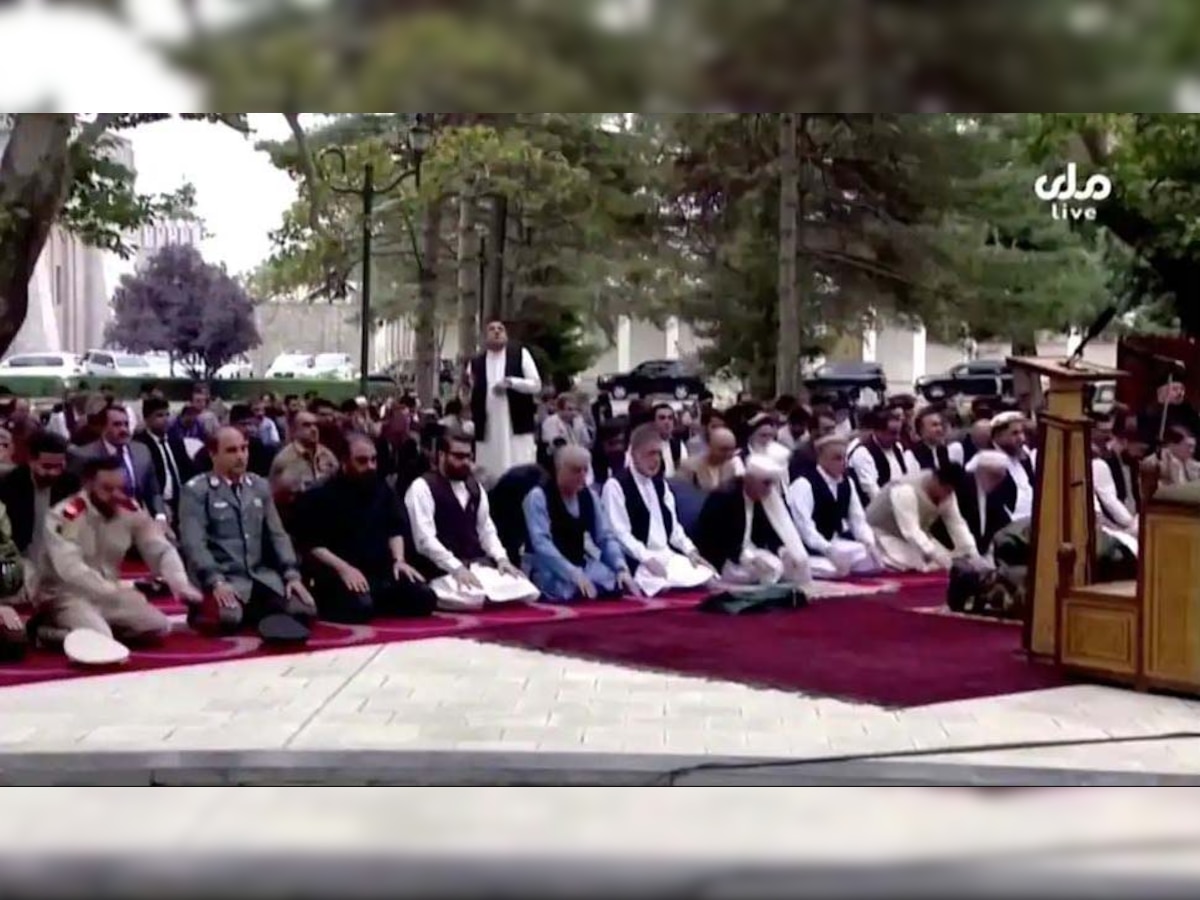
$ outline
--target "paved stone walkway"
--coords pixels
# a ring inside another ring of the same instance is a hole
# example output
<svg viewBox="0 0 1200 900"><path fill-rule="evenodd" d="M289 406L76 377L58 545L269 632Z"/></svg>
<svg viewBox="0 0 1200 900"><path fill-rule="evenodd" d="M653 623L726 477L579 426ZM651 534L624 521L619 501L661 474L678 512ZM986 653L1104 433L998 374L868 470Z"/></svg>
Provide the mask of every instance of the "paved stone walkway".
<svg viewBox="0 0 1200 900"><path fill-rule="evenodd" d="M1091 686L1077 686L895 711L729 683L641 671L457 639L441 639L101 677L0 689L0 751L89 751L341 749L560 751L808 757L939 749L1012 742L1102 738L1200 730L1200 702ZM952 756L952 762L1187 773L1200 771L1200 739L982 753Z"/></svg>

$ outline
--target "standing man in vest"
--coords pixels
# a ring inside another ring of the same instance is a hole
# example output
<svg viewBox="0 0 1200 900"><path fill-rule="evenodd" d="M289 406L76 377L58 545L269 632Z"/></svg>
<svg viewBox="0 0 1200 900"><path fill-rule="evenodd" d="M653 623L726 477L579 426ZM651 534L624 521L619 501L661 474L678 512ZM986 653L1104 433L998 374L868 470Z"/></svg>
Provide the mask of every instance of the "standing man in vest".
<svg viewBox="0 0 1200 900"><path fill-rule="evenodd" d="M554 476L552 480L531 490L522 503L528 538L527 561L531 579L547 600L561 601L637 592L621 546L611 528L603 509L586 485L591 455L579 445L566 445L557 450L554 457Z"/></svg>
<svg viewBox="0 0 1200 900"><path fill-rule="evenodd" d="M470 365L471 383L471 409L477 443L477 463L487 481L492 483L514 466L532 464L536 461L536 400L543 386L535 362L527 349L509 341L506 326L501 321L491 321L486 326L485 352L475 356Z"/></svg>
<svg viewBox="0 0 1200 900"><path fill-rule="evenodd" d="M491 517L487 495L472 474L473 451L471 438L459 432L440 435L437 447L436 469L415 480L406 494L405 503L410 519L415 550L414 565L428 581L437 596L439 607L452 610L479 610L487 603L537 600L540 592L510 560Z"/></svg>
<svg viewBox="0 0 1200 900"><path fill-rule="evenodd" d="M909 471L924 470L935 470L952 462L946 442L945 423L939 410L933 407L927 407L916 414L914 425L917 439L908 452L908 467Z"/></svg>
<svg viewBox="0 0 1200 900"><path fill-rule="evenodd" d="M1108 531L1118 533L1136 541L1140 506L1140 487L1139 468L1148 448L1137 433L1135 417L1129 416L1114 429L1107 453L1092 459L1093 488L1100 514L1101 525ZM1130 546L1129 541L1123 539L1122 543ZM1136 551L1136 543L1130 549Z"/></svg>
<svg viewBox="0 0 1200 900"><path fill-rule="evenodd" d="M636 566L635 580L650 597L667 588L695 588L711 580L717 575L700 554L679 523L674 496L663 475L663 443L657 423L649 422L635 428L631 436L630 467L605 482L602 494L604 509L619 541L632 566Z"/></svg>
<svg viewBox="0 0 1200 900"><path fill-rule="evenodd" d="M857 483L861 491L860 502L865 506L890 482L909 473L908 460L901 444L904 423L900 410L881 410L868 412L865 423L866 435L851 447L848 457L849 466L857 477Z"/></svg>
<svg viewBox="0 0 1200 900"><path fill-rule="evenodd" d="M1012 511L1014 520L1032 516L1035 478L1035 458L1027 448L1025 428L1026 420L1021 412L1011 411L998 414L992 420L992 438L995 449L1004 453L1009 460L1008 473L1015 489L1016 501Z"/></svg>
<svg viewBox="0 0 1200 900"><path fill-rule="evenodd" d="M817 462L809 474L796 479L788 490L789 505L800 536L810 554L812 574L817 578L830 578L878 571L882 567L876 537L867 522L859 496L847 474L847 439L840 435L830 435L816 441Z"/></svg>
<svg viewBox="0 0 1200 900"><path fill-rule="evenodd" d="M708 496L701 511L697 527L697 541L709 563L717 569L726 583L745 585L771 585L783 581L798 585L808 584L812 578L809 558L779 486L787 471L786 461L767 454L752 454L747 458L745 474L735 478Z"/></svg>
<svg viewBox="0 0 1200 900"><path fill-rule="evenodd" d="M873 500L866 510L867 521L875 532L883 561L888 567L901 571L929 572L950 569L955 556L977 560L979 555L974 538L958 508L956 497L965 475L962 467L952 463L931 471L924 470L892 482ZM952 551L932 536L931 531L940 521L953 546Z"/></svg>

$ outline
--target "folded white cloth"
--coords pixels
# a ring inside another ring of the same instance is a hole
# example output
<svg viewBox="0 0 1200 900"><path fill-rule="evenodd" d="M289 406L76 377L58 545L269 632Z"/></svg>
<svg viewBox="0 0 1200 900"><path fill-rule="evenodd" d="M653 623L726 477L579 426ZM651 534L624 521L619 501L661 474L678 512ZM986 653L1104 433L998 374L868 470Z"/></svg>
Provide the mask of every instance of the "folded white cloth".
<svg viewBox="0 0 1200 900"><path fill-rule="evenodd" d="M495 603L530 601L538 599L540 592L527 577L505 574L494 568L473 563L468 569L480 582L481 588L464 588L450 575L445 575L433 580L430 585L437 597L439 607L448 610L479 610L488 602Z"/></svg>

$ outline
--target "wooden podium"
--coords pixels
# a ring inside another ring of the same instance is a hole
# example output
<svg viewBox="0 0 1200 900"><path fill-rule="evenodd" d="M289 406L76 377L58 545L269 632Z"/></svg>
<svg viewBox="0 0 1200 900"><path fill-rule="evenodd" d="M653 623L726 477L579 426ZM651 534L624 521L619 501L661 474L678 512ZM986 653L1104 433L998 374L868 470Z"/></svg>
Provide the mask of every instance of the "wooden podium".
<svg viewBox="0 0 1200 900"><path fill-rule="evenodd" d="M1034 386L1030 408L1037 410L1038 434L1026 619L1024 625L1024 647L1031 655L1058 658L1060 634L1058 604L1060 572L1059 553L1064 544L1076 548L1070 571L1070 584L1089 585L1095 549L1095 517L1091 465L1091 422L1086 413L1084 394L1088 383L1124 378L1123 371L1082 362L1069 365L1065 359L1036 357L1011 357L1008 364ZM1049 384L1040 397L1043 377Z"/></svg>

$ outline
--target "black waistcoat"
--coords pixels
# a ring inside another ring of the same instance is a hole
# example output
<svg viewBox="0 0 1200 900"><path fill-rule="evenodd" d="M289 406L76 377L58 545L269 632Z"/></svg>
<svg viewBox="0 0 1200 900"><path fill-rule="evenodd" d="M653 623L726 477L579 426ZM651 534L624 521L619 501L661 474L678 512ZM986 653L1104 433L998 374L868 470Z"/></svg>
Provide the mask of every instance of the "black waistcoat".
<svg viewBox="0 0 1200 900"><path fill-rule="evenodd" d="M814 471L808 478L814 497L813 520L818 532L827 540L847 535L851 490L850 478L843 478L838 485L836 497L819 471Z"/></svg>
<svg viewBox="0 0 1200 900"><path fill-rule="evenodd" d="M947 447L943 445L933 448L923 442L919 442L912 447L912 453L922 470L934 470L951 462Z"/></svg>
<svg viewBox="0 0 1200 900"><path fill-rule="evenodd" d="M626 510L633 535L644 544L648 540L650 525L650 511L644 501L631 469L625 469L615 476L624 493ZM673 518L665 502L665 483L661 473L652 479L662 516L665 534L669 543L674 523Z"/></svg>
<svg viewBox="0 0 1200 900"><path fill-rule="evenodd" d="M579 507L579 515L575 516L568 510L564 500L556 484L550 482L542 487L546 497L552 538L556 547L564 557L574 565L582 567L586 561L586 535L593 532L595 521L595 509L591 491L585 487L577 496Z"/></svg>
<svg viewBox="0 0 1200 900"><path fill-rule="evenodd" d="M487 381L487 352L474 357L471 362L471 395L470 400L476 440L487 440L487 401L489 389ZM536 402L534 396L509 389L507 393L513 433L519 435L535 433ZM524 378L523 351L520 345L510 342L506 347L505 377Z"/></svg>
<svg viewBox="0 0 1200 900"><path fill-rule="evenodd" d="M468 478L465 483L469 494L468 502L464 508L455 494L451 482L438 472L428 472L422 476L428 485L433 498L435 511L434 518L438 540L460 561L466 564L486 559L487 555L482 546L478 534L478 518L481 490L474 478Z"/></svg>

